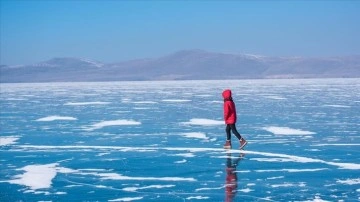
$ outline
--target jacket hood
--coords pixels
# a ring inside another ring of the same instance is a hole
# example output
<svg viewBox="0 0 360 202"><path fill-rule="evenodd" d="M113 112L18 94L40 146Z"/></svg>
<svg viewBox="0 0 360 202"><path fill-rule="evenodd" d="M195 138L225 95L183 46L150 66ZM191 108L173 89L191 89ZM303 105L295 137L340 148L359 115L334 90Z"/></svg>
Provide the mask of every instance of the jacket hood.
<svg viewBox="0 0 360 202"><path fill-rule="evenodd" d="M231 94L232 94L230 89L227 89L223 91L222 95L224 99L228 99L231 98Z"/></svg>

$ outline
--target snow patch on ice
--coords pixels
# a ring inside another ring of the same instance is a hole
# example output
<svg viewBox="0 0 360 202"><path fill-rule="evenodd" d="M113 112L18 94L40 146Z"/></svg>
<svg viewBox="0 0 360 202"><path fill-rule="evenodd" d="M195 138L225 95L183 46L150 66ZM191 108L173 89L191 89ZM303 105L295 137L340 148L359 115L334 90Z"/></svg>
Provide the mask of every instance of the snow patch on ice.
<svg viewBox="0 0 360 202"><path fill-rule="evenodd" d="M126 187L122 189L122 190L130 192L135 192L139 190L147 189L151 189L156 188L156 189L167 188L175 187L175 185L149 185L151 186L137 187Z"/></svg>
<svg viewBox="0 0 360 202"><path fill-rule="evenodd" d="M69 174L69 173L81 175L89 175L98 177L102 180L126 180L149 181L165 181L180 182L178 181L187 182L192 182L197 180L193 178L177 177L135 177L125 176L117 173L109 172L103 169L83 169L75 170L70 168L60 167L58 163L51 163L53 164L37 165L28 165L22 168L16 170L24 171L24 174L15 175L13 179L6 181L2 181L14 184L23 185L29 187L29 189L34 191L38 189L46 189L50 188L52 184L52 180L56 177L57 173ZM147 188L158 188L162 185L155 185ZM168 187L173 185L165 185Z"/></svg>
<svg viewBox="0 0 360 202"><path fill-rule="evenodd" d="M317 152L322 150L316 149L305 149L305 151L308 151ZM313 145L312 144L312 146L313 146Z"/></svg>
<svg viewBox="0 0 360 202"><path fill-rule="evenodd" d="M132 109L139 110L149 110L153 108L145 107L135 107Z"/></svg>
<svg viewBox="0 0 360 202"><path fill-rule="evenodd" d="M283 176L279 176L277 177L271 177L265 178L268 180L282 179L285 177Z"/></svg>
<svg viewBox="0 0 360 202"><path fill-rule="evenodd" d="M88 131L92 131L98 129L100 129L104 127L112 126L116 126L133 125L139 125L142 123L137 121L131 120L112 120L110 121L104 121L97 123L94 124L89 127L84 129L84 130Z"/></svg>
<svg viewBox="0 0 360 202"><path fill-rule="evenodd" d="M187 138L191 138L204 139L208 139L208 136L207 138L205 133L197 132L190 132L188 133L181 133L181 135Z"/></svg>
<svg viewBox="0 0 360 202"><path fill-rule="evenodd" d="M310 146L320 146L318 147L325 146L360 146L360 144L352 143L345 143L347 144L343 143L340 143L336 144L313 144Z"/></svg>
<svg viewBox="0 0 360 202"><path fill-rule="evenodd" d="M52 183L52 179L56 176L57 171L56 170L57 163L52 163L54 164L36 165L29 165L17 170L25 171L25 173L14 176L15 179L9 180L8 182L12 184L14 184L23 185L28 187L33 190L41 189L50 188Z"/></svg>
<svg viewBox="0 0 360 202"><path fill-rule="evenodd" d="M144 198L142 197L123 197L125 198L121 198L108 200L110 202L127 202L136 200L140 200Z"/></svg>
<svg viewBox="0 0 360 202"><path fill-rule="evenodd" d="M267 170L257 170L254 172L287 172L291 173L300 172L314 172L318 171L329 170L326 168L317 168L313 169L279 169L271 170L273 169Z"/></svg>
<svg viewBox="0 0 360 202"><path fill-rule="evenodd" d="M207 101L210 103L223 103L223 101L219 101L216 100L212 101Z"/></svg>
<svg viewBox="0 0 360 202"><path fill-rule="evenodd" d="M130 103L131 101L131 99L129 98L125 98L121 99L122 101L122 103Z"/></svg>
<svg viewBox="0 0 360 202"><path fill-rule="evenodd" d="M341 108L352 108L350 106L344 105L324 105L322 106L328 107Z"/></svg>
<svg viewBox="0 0 360 202"><path fill-rule="evenodd" d="M88 105L106 105L111 103L109 102L68 102L63 105L73 106L77 106Z"/></svg>
<svg viewBox="0 0 360 202"><path fill-rule="evenodd" d="M21 98L7 98L3 100L12 101L25 101L29 99Z"/></svg>
<svg viewBox="0 0 360 202"><path fill-rule="evenodd" d="M169 155L172 156L178 156L191 158L196 156L192 153L177 153L179 154Z"/></svg>
<svg viewBox="0 0 360 202"><path fill-rule="evenodd" d="M325 200L324 200L319 197L321 196L315 196L314 200L308 200L303 202L330 202Z"/></svg>
<svg viewBox="0 0 360 202"><path fill-rule="evenodd" d="M19 138L20 137L12 136L3 136L5 137L0 137L0 146L2 146L9 145L17 143L16 142Z"/></svg>
<svg viewBox="0 0 360 202"><path fill-rule="evenodd" d="M360 178L356 178L358 179L351 179L341 180L337 180L337 183L345 184L350 185L360 184Z"/></svg>
<svg viewBox="0 0 360 202"><path fill-rule="evenodd" d="M188 200L196 199L200 200L205 199L209 199L209 197L199 196L192 196L185 198Z"/></svg>
<svg viewBox="0 0 360 202"><path fill-rule="evenodd" d="M292 162L307 163L315 163L315 162L319 163L323 163L329 165L337 166L341 168L342 169L359 170L360 168L360 164L352 163L341 163L326 161L323 160L297 156L284 154L273 153L263 152L250 151L246 151L243 153L256 154L271 157L278 157L287 159L284 161L291 160Z"/></svg>
<svg viewBox="0 0 360 202"><path fill-rule="evenodd" d="M66 116L60 116L54 115L56 116L49 116L37 119L36 121L47 122L59 120L65 120L70 121L77 120L77 118Z"/></svg>
<svg viewBox="0 0 360 202"><path fill-rule="evenodd" d="M55 192L56 195L64 195L68 193L65 192Z"/></svg>
<svg viewBox="0 0 360 202"><path fill-rule="evenodd" d="M328 164L328 165L332 165L340 167L342 169L358 170L360 170L360 164L350 163L344 163L328 162L324 162Z"/></svg>
<svg viewBox="0 0 360 202"><path fill-rule="evenodd" d="M182 124L188 125L192 125L207 126L211 126L224 125L224 121L214 120L209 119L193 118L192 120L191 118L189 122L182 122Z"/></svg>
<svg viewBox="0 0 360 202"><path fill-rule="evenodd" d="M195 181L197 180L193 178L175 177L134 177L126 176L116 173L91 173L94 175L101 177L102 180L129 180L148 181L188 181Z"/></svg>
<svg viewBox="0 0 360 202"><path fill-rule="evenodd" d="M252 158L249 160L252 160L260 162L290 162L294 161L292 159L280 158Z"/></svg>
<svg viewBox="0 0 360 202"><path fill-rule="evenodd" d="M151 101L135 101L131 103L135 104L157 104L157 102Z"/></svg>
<svg viewBox="0 0 360 202"><path fill-rule="evenodd" d="M286 100L286 98L280 96L274 95L270 95L268 96L264 96L267 98L277 100Z"/></svg>
<svg viewBox="0 0 360 202"><path fill-rule="evenodd" d="M188 160L184 159L180 161L176 161L173 163L178 163L179 164L188 162L186 161Z"/></svg>
<svg viewBox="0 0 360 202"><path fill-rule="evenodd" d="M244 189L237 190L244 193L248 193L252 191L255 191L249 188L246 188Z"/></svg>
<svg viewBox="0 0 360 202"><path fill-rule="evenodd" d="M107 188L107 186L101 185L97 185L94 187L99 188Z"/></svg>
<svg viewBox="0 0 360 202"><path fill-rule="evenodd" d="M184 99L163 99L162 101L164 102L177 103L189 102L192 100Z"/></svg>
<svg viewBox="0 0 360 202"><path fill-rule="evenodd" d="M219 190L225 188L225 186L220 186L222 187L214 187L210 188L210 187L199 188L195 189L195 192L202 191L215 190Z"/></svg>
<svg viewBox="0 0 360 202"><path fill-rule="evenodd" d="M234 171L237 173L250 173L252 171L248 170L242 170L238 171Z"/></svg>
<svg viewBox="0 0 360 202"><path fill-rule="evenodd" d="M271 126L267 127L263 127L262 129L272 133L276 135L312 135L317 133L315 133L310 131L306 131L297 129L293 129L288 127L282 127Z"/></svg>
<svg viewBox="0 0 360 202"><path fill-rule="evenodd" d="M213 97L213 95L209 94L202 94L200 95L195 95L195 97L205 97L203 98L209 97Z"/></svg>
<svg viewBox="0 0 360 202"><path fill-rule="evenodd" d="M301 182L298 184L291 183L285 182L282 184L275 184L270 186L274 188L285 187L294 187L296 186L301 187L305 187L306 185L302 182Z"/></svg>
<svg viewBox="0 0 360 202"><path fill-rule="evenodd" d="M105 153L100 153L95 156L102 156L111 154L107 152Z"/></svg>

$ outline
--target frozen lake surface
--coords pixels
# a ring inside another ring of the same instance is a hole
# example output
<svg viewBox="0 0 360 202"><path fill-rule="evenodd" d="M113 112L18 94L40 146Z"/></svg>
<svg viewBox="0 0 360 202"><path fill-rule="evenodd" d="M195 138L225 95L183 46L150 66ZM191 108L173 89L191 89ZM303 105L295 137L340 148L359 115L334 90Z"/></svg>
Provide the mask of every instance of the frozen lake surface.
<svg viewBox="0 0 360 202"><path fill-rule="evenodd" d="M310 79L306 80L262 80L194 81L126 82L89 83L0 84L1 89L0 152L0 201L356 201L360 200L360 79ZM232 135L233 150L222 150L225 139L225 127L222 118L223 103L221 93L226 88L232 89L238 115L237 129L249 142L244 151L237 150L238 143Z"/></svg>

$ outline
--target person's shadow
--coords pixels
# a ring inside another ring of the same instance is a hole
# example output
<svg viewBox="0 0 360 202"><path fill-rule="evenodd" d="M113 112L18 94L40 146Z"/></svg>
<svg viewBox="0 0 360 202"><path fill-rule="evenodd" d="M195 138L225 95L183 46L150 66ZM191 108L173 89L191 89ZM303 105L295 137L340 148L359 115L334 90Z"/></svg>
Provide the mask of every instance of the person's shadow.
<svg viewBox="0 0 360 202"><path fill-rule="evenodd" d="M236 156L237 157L232 158L232 154L229 152L228 154L227 152L226 169L226 173L225 192L225 201L228 202L232 202L237 192L237 185L238 181L236 169L240 161L241 160L242 160L245 154L246 153L241 153Z"/></svg>

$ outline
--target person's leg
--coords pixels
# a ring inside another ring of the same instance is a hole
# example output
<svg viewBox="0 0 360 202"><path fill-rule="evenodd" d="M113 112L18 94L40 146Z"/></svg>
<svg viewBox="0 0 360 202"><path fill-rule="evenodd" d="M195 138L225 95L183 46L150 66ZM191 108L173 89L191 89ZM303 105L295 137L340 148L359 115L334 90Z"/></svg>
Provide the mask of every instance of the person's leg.
<svg viewBox="0 0 360 202"><path fill-rule="evenodd" d="M227 124L226 127L227 142L228 141L232 140L231 139L231 135L230 131L231 129L230 124Z"/></svg>
<svg viewBox="0 0 360 202"><path fill-rule="evenodd" d="M240 149L242 149L247 143L247 141L243 138L242 138L240 134L237 130L235 124L233 124L229 127L231 127L232 131L237 138L239 139L240 145Z"/></svg>
<svg viewBox="0 0 360 202"><path fill-rule="evenodd" d="M231 149L231 128L228 123L226 126L225 132L226 130L226 134L227 138L226 136L227 139L224 145L224 148L227 149Z"/></svg>
<svg viewBox="0 0 360 202"><path fill-rule="evenodd" d="M228 125L231 129L234 135L240 140L241 139L241 135L240 134L237 130L235 124L228 124Z"/></svg>

